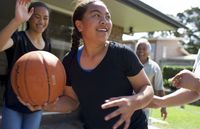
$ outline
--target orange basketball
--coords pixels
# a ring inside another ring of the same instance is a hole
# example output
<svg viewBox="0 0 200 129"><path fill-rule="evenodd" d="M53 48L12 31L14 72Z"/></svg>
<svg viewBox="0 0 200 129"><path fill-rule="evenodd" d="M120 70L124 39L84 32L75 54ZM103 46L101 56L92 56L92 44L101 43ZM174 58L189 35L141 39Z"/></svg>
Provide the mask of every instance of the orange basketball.
<svg viewBox="0 0 200 129"><path fill-rule="evenodd" d="M66 76L64 68L60 60L54 55L48 52L44 51L33 51L28 53L27 53L20 57L14 65L12 70L11 77L12 87L17 96L19 96L23 101L32 105L33 106L39 106L44 105L47 101L47 103L51 103L55 101L57 97L61 95L66 81Z"/></svg>

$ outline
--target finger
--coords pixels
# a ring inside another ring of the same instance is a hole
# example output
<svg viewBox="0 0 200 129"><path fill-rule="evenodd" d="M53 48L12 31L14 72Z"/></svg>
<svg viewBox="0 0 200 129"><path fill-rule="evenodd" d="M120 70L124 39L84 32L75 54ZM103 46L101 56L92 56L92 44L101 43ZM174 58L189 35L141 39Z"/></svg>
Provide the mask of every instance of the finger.
<svg viewBox="0 0 200 129"><path fill-rule="evenodd" d="M18 7L20 3L20 0L17 0L16 3L16 7Z"/></svg>
<svg viewBox="0 0 200 129"><path fill-rule="evenodd" d="M113 129L117 129L118 127L124 123L124 120L121 118L114 124Z"/></svg>
<svg viewBox="0 0 200 129"><path fill-rule="evenodd" d="M122 97L114 97L110 98L104 101L107 102L108 102L120 99Z"/></svg>
<svg viewBox="0 0 200 129"><path fill-rule="evenodd" d="M57 97L55 101L52 103L55 104L59 101L59 97Z"/></svg>
<svg viewBox="0 0 200 129"><path fill-rule="evenodd" d="M24 5L26 5L32 1L30 0L21 0L21 3Z"/></svg>
<svg viewBox="0 0 200 129"><path fill-rule="evenodd" d="M28 104L22 100L18 95L17 97L20 102L21 103L26 106Z"/></svg>
<svg viewBox="0 0 200 129"><path fill-rule="evenodd" d="M169 83L172 83L174 78L173 76L172 78L170 78L168 79Z"/></svg>
<svg viewBox="0 0 200 129"><path fill-rule="evenodd" d="M41 110L42 108L42 106L33 106L28 103L27 102L27 107L32 111Z"/></svg>
<svg viewBox="0 0 200 129"><path fill-rule="evenodd" d="M34 12L34 8L32 7L28 13L29 13L29 17L30 15L31 17Z"/></svg>
<svg viewBox="0 0 200 129"><path fill-rule="evenodd" d="M128 129L130 124L130 119L129 119L125 121L124 129Z"/></svg>
<svg viewBox="0 0 200 129"><path fill-rule="evenodd" d="M117 106L120 106L120 100L116 100L108 102L107 102L101 105L102 109L105 109Z"/></svg>
<svg viewBox="0 0 200 129"><path fill-rule="evenodd" d="M119 109L116 110L105 117L106 122L107 121L115 117L120 115L121 113Z"/></svg>
<svg viewBox="0 0 200 129"><path fill-rule="evenodd" d="M33 106L29 105L28 108L32 111L42 110L42 107L40 106Z"/></svg>

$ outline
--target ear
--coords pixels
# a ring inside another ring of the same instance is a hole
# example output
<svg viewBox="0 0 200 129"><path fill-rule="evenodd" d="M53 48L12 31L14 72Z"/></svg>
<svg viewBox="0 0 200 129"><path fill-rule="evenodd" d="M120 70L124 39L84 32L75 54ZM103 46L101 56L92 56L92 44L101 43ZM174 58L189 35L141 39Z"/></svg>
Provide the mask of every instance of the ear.
<svg viewBox="0 0 200 129"><path fill-rule="evenodd" d="M75 26L76 26L79 32L81 32L83 30L82 23L80 20L76 20L75 22Z"/></svg>

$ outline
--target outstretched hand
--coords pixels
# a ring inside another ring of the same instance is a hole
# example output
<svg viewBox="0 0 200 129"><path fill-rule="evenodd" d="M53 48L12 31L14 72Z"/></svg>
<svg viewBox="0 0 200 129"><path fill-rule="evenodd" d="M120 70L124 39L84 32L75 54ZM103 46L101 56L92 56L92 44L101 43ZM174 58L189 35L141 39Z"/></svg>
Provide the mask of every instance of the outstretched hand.
<svg viewBox="0 0 200 129"><path fill-rule="evenodd" d="M131 99L131 97L127 96L129 97L125 96L127 97L119 97L111 98L108 100L106 100L104 104L101 105L102 109L105 109L114 107L118 107L119 108L115 110L115 111L111 113L106 116L105 115L105 120L107 121L117 116L121 116L119 120L113 125L113 129L117 129L118 127L124 123L125 123L124 128L124 129L128 129L128 128L130 124L131 117L136 110L137 110L135 106L136 105L138 104L133 102L135 101Z"/></svg>
<svg viewBox="0 0 200 129"><path fill-rule="evenodd" d="M175 75L172 80L172 83L175 87L180 88L184 88L189 89L193 91L195 91L199 88L196 87L199 86L197 83L199 79L198 78L194 73L188 70L182 70L182 71Z"/></svg>
<svg viewBox="0 0 200 129"><path fill-rule="evenodd" d="M17 22L22 23L28 21L31 16L32 16L34 9L32 8L29 12L28 9L28 4L32 1L30 0L17 0L16 3L15 14L15 18Z"/></svg>

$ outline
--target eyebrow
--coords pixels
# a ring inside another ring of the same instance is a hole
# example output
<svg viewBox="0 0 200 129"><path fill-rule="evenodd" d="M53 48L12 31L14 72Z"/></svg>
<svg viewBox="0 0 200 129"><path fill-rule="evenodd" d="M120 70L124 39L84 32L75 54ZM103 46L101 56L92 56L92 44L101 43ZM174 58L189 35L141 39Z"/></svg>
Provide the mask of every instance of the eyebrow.
<svg viewBox="0 0 200 129"><path fill-rule="evenodd" d="M42 16L38 13L34 13L33 15L40 16ZM49 15L44 15L44 17L49 17Z"/></svg>
<svg viewBox="0 0 200 129"><path fill-rule="evenodd" d="M96 12L101 13L99 10L95 9L93 10L91 10L90 13ZM110 15L109 11L108 13L107 11L106 14Z"/></svg>

